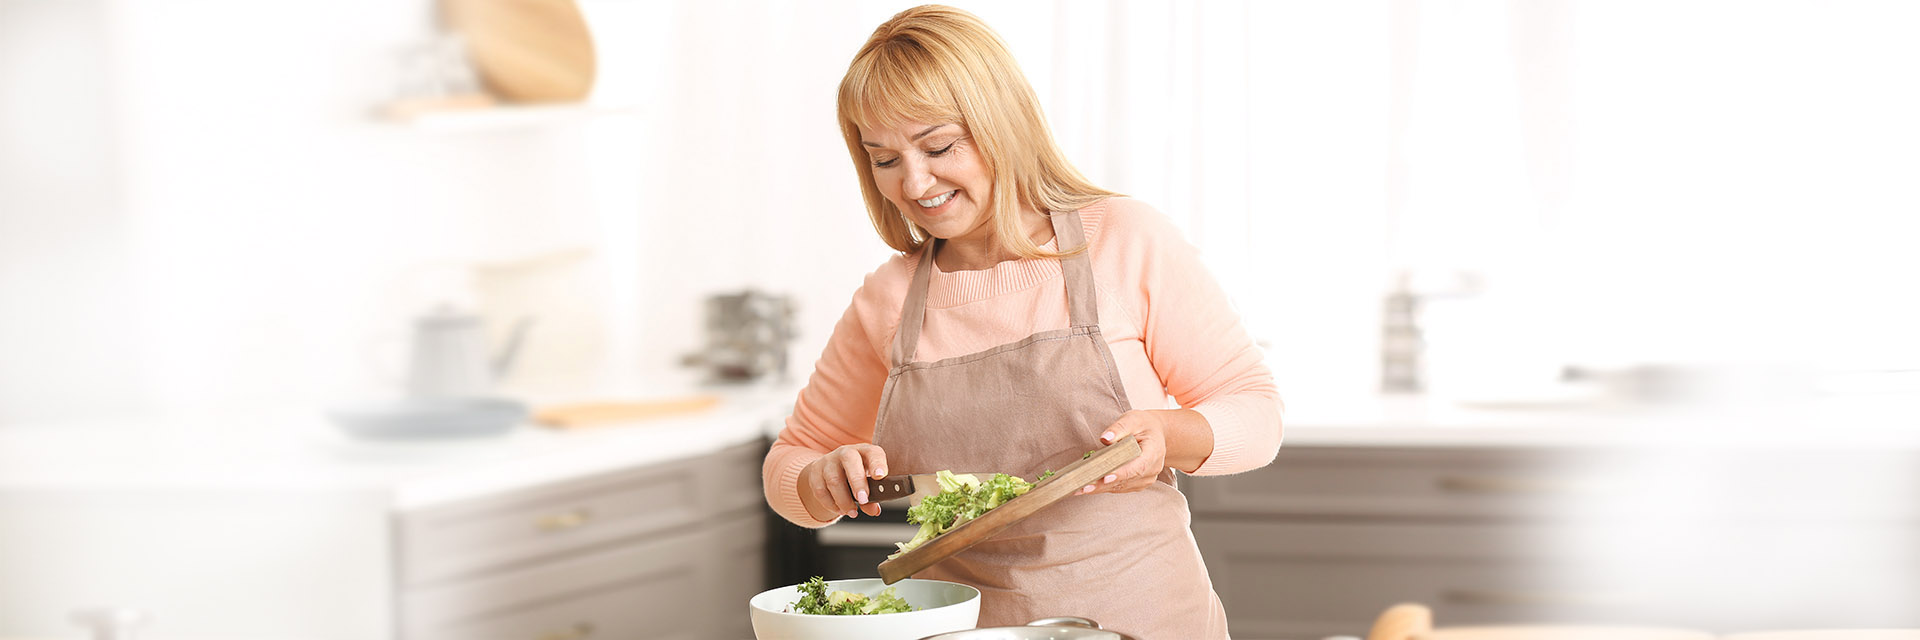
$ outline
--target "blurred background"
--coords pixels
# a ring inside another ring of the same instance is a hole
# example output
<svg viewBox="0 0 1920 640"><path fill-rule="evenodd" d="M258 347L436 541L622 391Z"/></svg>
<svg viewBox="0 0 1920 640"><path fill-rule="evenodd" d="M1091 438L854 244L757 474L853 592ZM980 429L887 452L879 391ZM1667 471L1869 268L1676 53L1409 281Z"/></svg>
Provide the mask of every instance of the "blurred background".
<svg viewBox="0 0 1920 640"><path fill-rule="evenodd" d="M953 1L994 25L1021 62L1067 155L1097 183L1156 205L1199 247L1267 354L1295 425L1410 424L1452 411L1530 408L1551 421L1600 419L1647 404L1681 411L1723 445L1763 432L1874 431L1873 442L1920 440L1920 294L1920 190L1920 4L1897 0L1795 1ZM914 2L578 0L596 66L577 100L513 100L486 84L435 1L0 0L0 432L288 407L312 415L341 402L402 394L416 322L434 310L470 313L499 345L529 318L502 388L525 399L648 395L700 386L686 356L713 345L714 295L758 291L778 301L783 364L770 388L789 400L863 276L889 256L871 232L834 118L834 91L847 62L875 25ZM1869 486L1900 485L1917 477L1898 466ZM0 441L18 459L40 456L21 438Z"/></svg>
<svg viewBox="0 0 1920 640"><path fill-rule="evenodd" d="M1020 59L1069 155L1099 183L1153 203L1183 227L1230 290L1292 397L1371 394L1379 384L1382 301L1404 277L1433 304L1431 386L1491 398L1558 380L1563 369L1752 363L1855 373L1920 367L1920 304L1912 294L1916 199L1906 179L1920 170L1913 9L1898 1L1729 3L1419 2L1333 3L1155 2L966 4L999 30ZM902 2L701 3L582 1L600 63L592 95L574 110L525 120L472 118L441 127L379 117L409 83L410 56L435 35L432 3L7 2L0 20L0 261L0 421L206 404L314 401L377 386L365 345L435 303L540 307L545 325L525 351L524 376L627 375L672 364L699 341L694 305L708 291L756 287L794 297L799 361L817 353L854 287L887 253L871 236L833 124L833 90L852 50Z"/></svg>

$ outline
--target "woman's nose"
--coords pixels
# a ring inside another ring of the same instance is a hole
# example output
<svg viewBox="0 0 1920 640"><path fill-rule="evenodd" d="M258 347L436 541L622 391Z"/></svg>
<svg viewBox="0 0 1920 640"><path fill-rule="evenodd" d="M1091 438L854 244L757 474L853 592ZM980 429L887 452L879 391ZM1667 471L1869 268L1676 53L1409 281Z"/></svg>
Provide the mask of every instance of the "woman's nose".
<svg viewBox="0 0 1920 640"><path fill-rule="evenodd" d="M902 185L903 194L910 199L915 199L925 197L936 181L924 163L908 163Z"/></svg>

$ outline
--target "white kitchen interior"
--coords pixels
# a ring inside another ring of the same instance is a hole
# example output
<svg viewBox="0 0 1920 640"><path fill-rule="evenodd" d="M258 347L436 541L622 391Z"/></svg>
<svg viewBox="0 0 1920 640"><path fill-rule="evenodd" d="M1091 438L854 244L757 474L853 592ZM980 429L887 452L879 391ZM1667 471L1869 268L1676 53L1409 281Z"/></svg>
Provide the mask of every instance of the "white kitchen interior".
<svg viewBox="0 0 1920 640"><path fill-rule="evenodd" d="M861 278L890 256L872 232L834 120L834 91L857 45L908 1L496 0L502 6L577 6L592 52L591 92L578 100L399 110L422 100L483 95L439 0L296 2L223 0L0 0L0 639L307 640L750 638L747 597L822 572L862 578L899 528L849 521L807 533L765 510L759 462ZM1596 2L1145 0L951 0L995 26L1021 62L1067 155L1097 183L1157 206L1198 246L1267 356L1287 406L1281 456L1266 469L1231 477L1181 477L1198 539L1237 639L1363 637L1373 616L1399 601L1430 604L1440 625L1553 622L1671 625L1716 633L1810 627L1920 627L1920 191L1920 5L1898 0ZM395 439L350 432L343 414L398 403L421 382L428 334L456 337L468 382L519 413L493 433ZM728 294L766 357L729 371L714 319Z"/></svg>

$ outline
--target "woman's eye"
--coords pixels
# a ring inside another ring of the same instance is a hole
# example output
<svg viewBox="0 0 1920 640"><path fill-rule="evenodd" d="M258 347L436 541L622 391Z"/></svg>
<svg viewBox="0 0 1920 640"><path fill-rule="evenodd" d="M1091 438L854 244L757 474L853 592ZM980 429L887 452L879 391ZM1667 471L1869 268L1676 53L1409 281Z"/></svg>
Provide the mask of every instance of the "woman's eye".
<svg viewBox="0 0 1920 640"><path fill-rule="evenodd" d="M872 163L874 167L883 168L891 167L897 163L897 158L891 158L884 160L877 160Z"/></svg>
<svg viewBox="0 0 1920 640"><path fill-rule="evenodd" d="M943 155L953 148L957 141L950 143L944 147L934 150L928 152L928 155L938 157Z"/></svg>

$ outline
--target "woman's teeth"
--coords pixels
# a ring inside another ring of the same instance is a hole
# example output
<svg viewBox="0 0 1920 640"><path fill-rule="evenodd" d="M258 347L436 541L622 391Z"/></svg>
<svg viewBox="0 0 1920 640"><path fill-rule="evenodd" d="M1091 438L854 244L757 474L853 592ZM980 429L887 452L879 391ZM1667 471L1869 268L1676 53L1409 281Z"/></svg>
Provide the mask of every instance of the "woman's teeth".
<svg viewBox="0 0 1920 640"><path fill-rule="evenodd" d="M950 191L933 198L916 200L923 208L934 208L944 204L950 200L957 191Z"/></svg>

